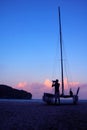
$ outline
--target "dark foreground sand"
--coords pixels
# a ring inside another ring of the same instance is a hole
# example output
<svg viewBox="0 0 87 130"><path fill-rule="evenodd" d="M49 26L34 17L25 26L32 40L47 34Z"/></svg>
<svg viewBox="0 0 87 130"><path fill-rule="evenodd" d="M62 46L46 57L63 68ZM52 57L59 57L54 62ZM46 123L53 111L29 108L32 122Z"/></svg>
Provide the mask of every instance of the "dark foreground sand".
<svg viewBox="0 0 87 130"><path fill-rule="evenodd" d="M77 105L66 105L68 104L58 106L54 106L50 105L50 106L40 102L32 102L24 101L26 102L8 101L0 101L0 130L87 130L87 103L80 103Z"/></svg>

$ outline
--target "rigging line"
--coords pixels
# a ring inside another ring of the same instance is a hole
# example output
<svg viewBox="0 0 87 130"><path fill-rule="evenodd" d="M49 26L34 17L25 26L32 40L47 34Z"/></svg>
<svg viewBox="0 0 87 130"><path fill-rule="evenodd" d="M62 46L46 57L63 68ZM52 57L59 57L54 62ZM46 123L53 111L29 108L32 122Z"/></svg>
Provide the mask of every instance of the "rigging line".
<svg viewBox="0 0 87 130"><path fill-rule="evenodd" d="M63 57L64 57L63 61L64 65L64 69L65 73L64 72L64 77L66 77L66 82L67 80L66 85L69 89L69 83L67 70L67 64L66 66L67 61L67 57L65 48L64 44L64 40L62 38L63 51Z"/></svg>
<svg viewBox="0 0 87 130"><path fill-rule="evenodd" d="M60 62L60 59L58 57L58 52L59 48L58 47L58 43L56 43L56 47L55 51L56 49L55 53L53 65L52 78L53 80L56 75L58 78L58 73L60 73L60 70L58 70L59 67L56 67L60 65L56 63ZM57 72L56 70L57 69ZM55 74L55 72L56 72L56 73ZM54 77L54 75L55 75L55 76Z"/></svg>
<svg viewBox="0 0 87 130"><path fill-rule="evenodd" d="M67 70L66 63L64 61L64 64L66 76L67 85L68 89L70 89L69 84L69 80Z"/></svg>
<svg viewBox="0 0 87 130"><path fill-rule="evenodd" d="M67 58L67 53L66 54L65 45L64 45L64 40L63 40L63 49L64 51L63 51L63 55L64 55L63 57L64 57L64 67L65 67L66 78L67 77L67 84L69 89L70 88L69 81L72 81L72 76L71 76L70 66L68 61L68 58ZM66 57L66 58L65 58ZM68 73L69 73L69 74ZM69 75L69 76L68 76Z"/></svg>
<svg viewBox="0 0 87 130"><path fill-rule="evenodd" d="M63 49L63 52L62 52L63 53L62 55L63 55L63 59L62 59L64 63L64 65L66 70L67 81L68 81L67 85L68 84L69 87L69 80L68 80L69 78L68 78L67 67L64 61L66 56L67 57L65 52L67 52L65 51L65 47L64 46L63 36L61 40L62 40L62 49ZM60 62L62 60L60 59L59 58L57 59L57 57L56 57L58 53L58 49L59 49L58 44L57 44L57 48L56 48L56 56L55 56L55 61L53 66L52 79L53 79L54 75L55 74L54 69L56 69L57 66L56 66L57 65L56 62L58 62L59 61ZM57 69L58 71L55 71L58 72L59 71L60 74L60 70ZM68 64L68 68L69 68L69 64ZM62 32L59 32L62 33ZM60 67L57 67L60 68ZM70 72L69 75L70 75ZM60 50L59 50L60 51ZM66 58L67 59L67 58ZM68 60L67 60L68 61ZM67 63L68 63L68 62Z"/></svg>
<svg viewBox="0 0 87 130"><path fill-rule="evenodd" d="M64 76L63 78L64 73L63 75L64 72L63 71L63 66L64 62L63 64L64 60L64 53L63 55L64 51L63 39L62 32L61 21L60 8L61 7L58 7L59 17L59 26L60 40L60 49L61 53L60 51L61 57L61 67L62 81L62 88L64 91L64 85L63 80ZM63 93L63 91L61 92Z"/></svg>
<svg viewBox="0 0 87 130"><path fill-rule="evenodd" d="M71 76L70 66L69 63L68 59L69 59L67 55L65 47L64 41L63 39L63 44L64 54L66 58L65 59L65 60L67 64L68 72L69 70L70 79L72 79Z"/></svg>

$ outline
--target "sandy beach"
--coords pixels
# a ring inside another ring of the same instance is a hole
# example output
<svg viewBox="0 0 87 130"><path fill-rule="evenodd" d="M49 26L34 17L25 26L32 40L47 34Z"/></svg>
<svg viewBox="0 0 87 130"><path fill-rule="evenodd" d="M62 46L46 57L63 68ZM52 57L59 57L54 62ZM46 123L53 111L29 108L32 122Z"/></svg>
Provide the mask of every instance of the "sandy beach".
<svg viewBox="0 0 87 130"><path fill-rule="evenodd" d="M52 105L46 105L46 104L42 102L38 102L24 101L25 102L19 101L0 101L0 130L87 130L87 102L82 102L77 105L68 104L56 105L58 106Z"/></svg>

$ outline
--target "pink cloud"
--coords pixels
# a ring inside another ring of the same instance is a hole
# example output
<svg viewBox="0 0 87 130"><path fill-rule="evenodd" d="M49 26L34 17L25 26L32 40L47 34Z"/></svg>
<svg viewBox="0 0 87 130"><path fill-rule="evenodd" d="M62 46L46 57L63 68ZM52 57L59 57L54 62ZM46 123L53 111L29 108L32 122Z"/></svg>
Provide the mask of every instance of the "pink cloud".
<svg viewBox="0 0 87 130"><path fill-rule="evenodd" d="M27 91L32 93L33 98L42 98L44 92L50 93L54 93L54 88L50 86L52 86L52 82L48 79L47 79L42 83L37 83L39 82L35 83L21 82L19 82L16 86L16 88L21 89L23 89ZM83 98L87 98L87 84L81 84L78 82L69 82L68 85L70 87L67 87L67 79L64 79L65 91L66 93L66 90L69 94L69 89L72 88L73 92L76 93L78 87L80 87L79 97L85 99ZM61 85L60 87L60 92L61 90Z"/></svg>
<svg viewBox="0 0 87 130"><path fill-rule="evenodd" d="M48 92L51 93L52 89L51 90L51 86L49 86L49 81L45 80L47 81L45 81L42 83L34 83L30 84L28 90L32 92L33 96L33 98L42 98L44 92Z"/></svg>
<svg viewBox="0 0 87 130"><path fill-rule="evenodd" d="M20 82L15 86L18 88L25 88L27 86L27 82Z"/></svg>
<svg viewBox="0 0 87 130"><path fill-rule="evenodd" d="M77 81L74 81L70 82L72 81L69 82L67 78L65 78L64 81L65 90L71 88L76 88L81 84Z"/></svg>
<svg viewBox="0 0 87 130"><path fill-rule="evenodd" d="M51 87L52 86L52 82L48 79L47 78L44 82L44 85L48 87Z"/></svg>
<svg viewBox="0 0 87 130"><path fill-rule="evenodd" d="M35 98L42 98L44 92L50 92L51 94L52 91L51 86L52 84L50 80L46 79L43 83L39 83L37 82L33 83L29 83L24 81L25 82L19 82L15 87L18 89L22 89L32 93L34 99Z"/></svg>

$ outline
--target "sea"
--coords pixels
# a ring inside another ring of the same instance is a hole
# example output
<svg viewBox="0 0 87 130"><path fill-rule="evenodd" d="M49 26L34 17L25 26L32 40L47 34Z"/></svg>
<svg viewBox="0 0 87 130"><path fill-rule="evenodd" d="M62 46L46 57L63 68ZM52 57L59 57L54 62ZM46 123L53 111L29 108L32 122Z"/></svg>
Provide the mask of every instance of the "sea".
<svg viewBox="0 0 87 130"><path fill-rule="evenodd" d="M26 99L28 100L24 99L0 99L0 102L21 102L22 104L22 102L35 103L46 103L41 99L32 99L30 100ZM65 100L67 99L61 99L60 102L63 103L73 103L73 100L71 99ZM87 99L79 99L78 103L87 103Z"/></svg>

